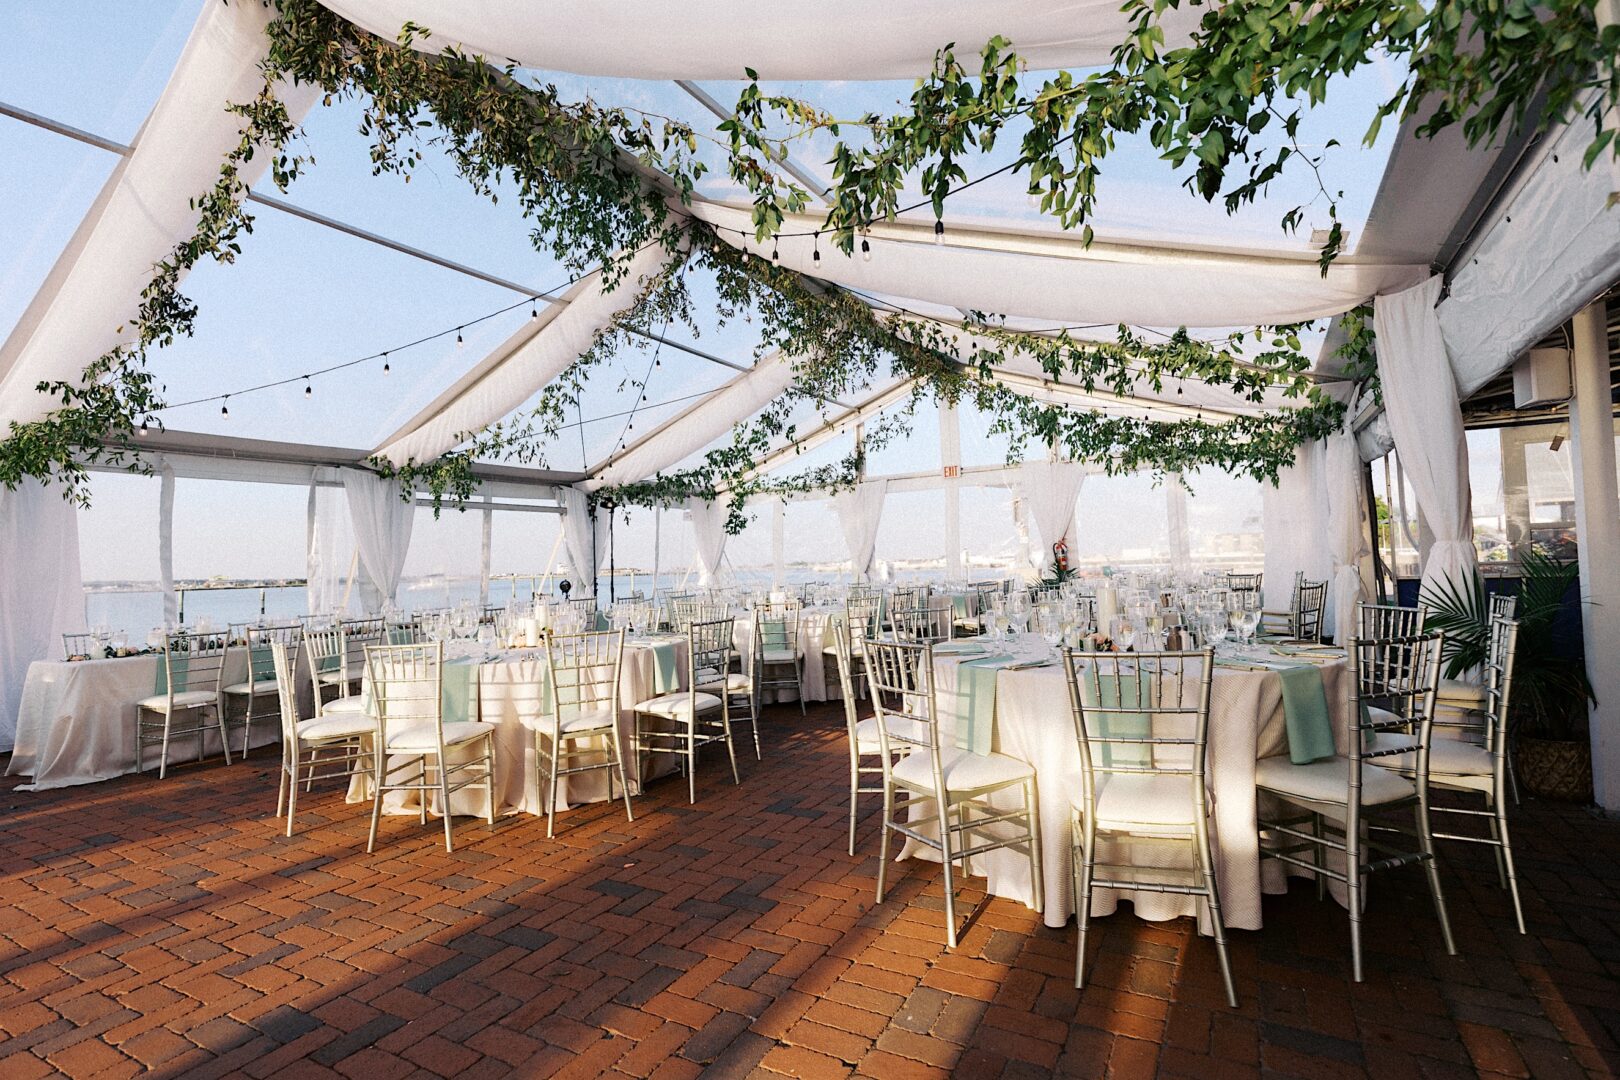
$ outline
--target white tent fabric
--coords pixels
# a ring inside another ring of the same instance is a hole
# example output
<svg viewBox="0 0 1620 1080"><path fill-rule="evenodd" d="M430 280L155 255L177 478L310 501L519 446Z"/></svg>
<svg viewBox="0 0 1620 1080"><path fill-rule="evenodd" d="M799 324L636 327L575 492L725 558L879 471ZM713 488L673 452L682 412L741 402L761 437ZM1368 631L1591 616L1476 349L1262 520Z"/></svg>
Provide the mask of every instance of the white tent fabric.
<svg viewBox="0 0 1620 1080"><path fill-rule="evenodd" d="M1191 568L1191 550L1186 487L1180 473L1170 474L1165 482L1167 506L1167 524L1170 565L1173 572L1184 573Z"/></svg>
<svg viewBox="0 0 1620 1080"><path fill-rule="evenodd" d="M876 539L888 486L888 480L862 481L852 489L835 494L831 501L840 521L851 563L852 581L867 581L873 567Z"/></svg>
<svg viewBox="0 0 1620 1080"><path fill-rule="evenodd" d="M242 119L226 111L227 103L252 101L263 84L257 65L268 47L264 29L273 11L258 3L206 3L162 97L135 138L133 152L119 163L0 351L0 431L10 422L36 421L52 407L52 399L34 392L39 381L77 381L84 366L119 343L157 263L194 232L199 215L190 203L217 182L221 159L240 139ZM294 120L300 119L318 96L315 86L284 89L281 96ZM259 154L242 166L241 177L251 184L269 165L269 155Z"/></svg>
<svg viewBox="0 0 1620 1080"><path fill-rule="evenodd" d="M402 499L397 482L367 471L345 469L342 475L351 523L362 569L361 587L365 610L375 612L394 599L409 548L415 517L415 502Z"/></svg>
<svg viewBox="0 0 1620 1080"><path fill-rule="evenodd" d="M85 630L85 604L81 574L76 507L61 498L61 489L26 478L14 491L0 487L0 752L13 750L22 693L30 664L37 659L60 656L61 635Z"/></svg>
<svg viewBox="0 0 1620 1080"><path fill-rule="evenodd" d="M164 623L166 627L176 627L179 623L178 598L176 593L173 563L173 519L176 478L173 469L165 462L159 467L160 478L158 544L158 558Z"/></svg>
<svg viewBox="0 0 1620 1080"><path fill-rule="evenodd" d="M590 347L597 333L637 302L650 278L669 258L666 249L655 241L631 256L623 276L612 290L605 289L600 272L589 274L569 290L567 304L536 327L526 324L406 427L389 438L377 453L399 467L412 460L429 461L456 447L473 434L513 412L542 387L562 373Z"/></svg>
<svg viewBox="0 0 1620 1080"><path fill-rule="evenodd" d="M727 538L725 527L727 512L724 504L695 498L687 500L686 507L693 530L695 551L698 559L700 575L700 587L709 588L716 586L720 579Z"/></svg>
<svg viewBox="0 0 1620 1080"><path fill-rule="evenodd" d="M1312 441L1297 448L1294 465L1280 472L1278 485L1262 488L1262 528L1265 550L1264 575L1266 609L1280 611L1289 609L1295 573L1302 572L1311 581L1331 581L1333 567L1328 544L1328 509L1323 460L1324 444Z"/></svg>
<svg viewBox="0 0 1620 1080"><path fill-rule="evenodd" d="M312 480L309 490L306 547L306 596L308 612L312 614L359 614L350 576L357 557L352 527L344 495L336 488L319 486Z"/></svg>
<svg viewBox="0 0 1620 1080"><path fill-rule="evenodd" d="M561 487L559 491L559 500L563 506L563 534L564 544L576 590L574 594L575 598L595 594L597 570L606 556L606 515L591 515L586 492L578 487Z"/></svg>
<svg viewBox="0 0 1620 1080"><path fill-rule="evenodd" d="M931 70L935 50L954 42L969 64L982 45L996 34L1008 38L1032 69L1103 66L1131 27L1117 0L1071 0L1033 5L1023 0L895 0L878 6L856 0L824 0L814 5L772 5L767 11L739 0L711 0L678 6L655 0L601 4L593 0L555 0L540 6L529 0L484 0L472 6L461 0L327 0L326 6L375 34L396 41L407 19L433 31L417 48L441 50L452 46L499 61L511 57L524 66L582 74L648 79L742 79L748 67L768 79L857 80L915 78ZM1165 12L1166 48L1184 45L1201 12L1191 6Z"/></svg>
<svg viewBox="0 0 1620 1080"><path fill-rule="evenodd" d="M1313 255L1260 257L1097 242L1085 250L1069 235L1033 242L1017 253L995 249L995 239L947 229L944 245L933 245L928 228L896 231L893 226L875 225L870 240L872 259L844 255L824 242L819 262L812 257L818 245L810 233L822 227L822 216L791 215L779 231L784 234L772 247L783 267L863 292L905 297L952 307L1068 323L1127 323L1152 326L1222 327L1290 323L1339 314L1375 294L1403 288L1420 280L1428 268L1401 264L1357 262L1352 256L1338 259L1324 278ZM753 236L750 210L695 201L689 212L724 229L719 235L735 246L743 246L741 231Z"/></svg>
<svg viewBox="0 0 1620 1080"><path fill-rule="evenodd" d="M774 353L636 442L584 483L587 490L640 481L678 463L732 429L740 421L755 414L786 390L793 380L793 361L781 353Z"/></svg>
<svg viewBox="0 0 1620 1080"><path fill-rule="evenodd" d="M1019 470L1019 487L1032 515L1035 528L1040 538L1040 545L1030 559L1036 570L1045 571L1053 565L1052 546L1073 532L1075 512L1079 494L1086 476L1085 467L1077 463L1064 461L1033 460L1024 462Z"/></svg>
<svg viewBox="0 0 1620 1080"><path fill-rule="evenodd" d="M1342 432L1326 439L1323 455L1328 507L1327 539L1333 567L1328 610L1323 614L1334 628L1335 642L1344 643L1357 635L1356 604L1365 598L1361 573L1361 561L1368 552L1363 513L1364 500L1360 458L1352 435Z"/></svg>
<svg viewBox="0 0 1620 1080"><path fill-rule="evenodd" d="M1435 542L1422 567L1422 589L1426 591L1449 579L1460 586L1476 566L1466 441L1456 386L1435 307L1443 283L1437 275L1406 291L1376 298L1373 315L1378 367L1386 413L1398 454Z"/></svg>

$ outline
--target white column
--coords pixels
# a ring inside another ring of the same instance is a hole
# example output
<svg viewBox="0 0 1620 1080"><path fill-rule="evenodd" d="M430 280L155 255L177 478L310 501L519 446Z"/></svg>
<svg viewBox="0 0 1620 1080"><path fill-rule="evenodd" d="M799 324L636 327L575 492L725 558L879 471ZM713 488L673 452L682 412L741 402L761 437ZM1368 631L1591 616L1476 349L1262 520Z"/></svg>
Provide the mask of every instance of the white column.
<svg viewBox="0 0 1620 1080"><path fill-rule="evenodd" d="M1596 803L1607 811L1620 811L1620 666L1613 661L1620 652L1620 492L1617 488L1614 420L1610 389L1610 356L1607 342L1605 304L1601 299L1576 314L1573 320L1574 353L1572 357L1574 394L1570 404L1571 433L1574 446L1574 486L1586 669L1598 702L1589 711Z"/></svg>
<svg viewBox="0 0 1620 1080"><path fill-rule="evenodd" d="M482 512L480 566L480 607L488 606L489 602L489 587L491 568L492 509L486 505ZM489 501L486 496L485 503Z"/></svg>
<svg viewBox="0 0 1620 1080"><path fill-rule="evenodd" d="M772 560L772 589L781 589L785 581L785 500L777 499L772 506L772 529L771 538Z"/></svg>
<svg viewBox="0 0 1620 1080"><path fill-rule="evenodd" d="M956 407L942 402L939 408L940 454L942 471L945 509L945 576L948 582L963 579L962 547L960 521L960 419Z"/></svg>
<svg viewBox="0 0 1620 1080"><path fill-rule="evenodd" d="M159 567L163 605L163 616L166 626L173 627L178 625L178 598L176 594L173 565L173 510L175 486L175 475L171 467L165 463L160 468L159 549Z"/></svg>

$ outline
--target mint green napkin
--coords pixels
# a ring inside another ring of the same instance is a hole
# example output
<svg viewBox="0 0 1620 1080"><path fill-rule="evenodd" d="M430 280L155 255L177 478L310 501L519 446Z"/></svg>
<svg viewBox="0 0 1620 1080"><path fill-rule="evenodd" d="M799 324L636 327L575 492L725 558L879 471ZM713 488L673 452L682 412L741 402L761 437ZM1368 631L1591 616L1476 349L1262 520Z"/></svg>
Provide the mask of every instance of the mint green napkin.
<svg viewBox="0 0 1620 1080"><path fill-rule="evenodd" d="M969 616L968 605L968 597L964 594L954 594L952 597L953 614L956 619L964 619Z"/></svg>
<svg viewBox="0 0 1620 1080"><path fill-rule="evenodd" d="M612 629L611 621L606 613L599 610L594 613L594 620L592 626L593 630L598 631L607 631Z"/></svg>
<svg viewBox="0 0 1620 1080"><path fill-rule="evenodd" d="M787 649L789 644L785 619L767 619L762 621L761 628L762 647L766 651L782 651Z"/></svg>
<svg viewBox="0 0 1620 1080"><path fill-rule="evenodd" d="M1156 704L1155 683L1150 680L1144 683L1127 674L1105 674L1094 678L1088 675L1081 680L1082 702L1089 709L1153 708ZM1085 717L1090 738L1148 738L1152 735L1151 716L1147 713L1106 713L1088 712ZM1093 763L1100 766L1146 767L1151 764L1151 747L1103 743L1093 747Z"/></svg>
<svg viewBox="0 0 1620 1080"><path fill-rule="evenodd" d="M958 668L958 700L954 737L955 745L976 754L989 754L993 747L997 680L1000 667L1012 661L1009 655L988 655L961 663Z"/></svg>
<svg viewBox="0 0 1620 1080"><path fill-rule="evenodd" d="M476 700L476 692L479 664L469 661L449 661L441 667L441 703L443 722L448 723L480 719L472 714Z"/></svg>
<svg viewBox="0 0 1620 1080"><path fill-rule="evenodd" d="M653 654L655 673L654 690L657 695L672 692L679 689L677 641L657 641L648 644Z"/></svg>
<svg viewBox="0 0 1620 1080"><path fill-rule="evenodd" d="M1301 765L1332 756L1336 753L1321 670L1309 663L1276 668L1282 684L1282 696L1290 760Z"/></svg>
<svg viewBox="0 0 1620 1080"><path fill-rule="evenodd" d="M174 667L176 694L188 691L189 657L183 654L169 654L164 660L160 660L155 672L154 695L162 695L168 693L168 666Z"/></svg>

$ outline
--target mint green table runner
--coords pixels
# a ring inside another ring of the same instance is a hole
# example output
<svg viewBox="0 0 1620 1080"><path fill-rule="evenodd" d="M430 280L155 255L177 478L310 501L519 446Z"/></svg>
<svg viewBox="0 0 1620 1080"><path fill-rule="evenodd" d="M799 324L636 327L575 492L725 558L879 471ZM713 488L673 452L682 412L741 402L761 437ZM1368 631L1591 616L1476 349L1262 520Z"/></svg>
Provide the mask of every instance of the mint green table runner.
<svg viewBox="0 0 1620 1080"><path fill-rule="evenodd" d="M1336 751L1321 670L1311 663L1277 668L1282 685L1282 695L1290 760L1295 764L1305 764L1334 756Z"/></svg>
<svg viewBox="0 0 1620 1080"><path fill-rule="evenodd" d="M1086 709L1153 709L1156 705L1153 681L1140 682L1130 674L1099 674L1095 676L1088 674L1080 680L1082 701ZM1086 712L1087 735L1093 739L1144 739L1152 736L1151 716L1145 712ZM1143 745L1124 745L1104 742L1092 744L1093 764L1104 767L1148 767L1151 763L1151 748Z"/></svg>
<svg viewBox="0 0 1620 1080"><path fill-rule="evenodd" d="M954 738L956 747L981 755L990 753L993 747L997 681L1000 669L1014 660L1007 655L987 655L963 662L958 667L958 701Z"/></svg>
<svg viewBox="0 0 1620 1080"><path fill-rule="evenodd" d="M656 694L670 693L680 689L678 658L678 640L648 642L646 646L652 652L654 663L654 690Z"/></svg>
<svg viewBox="0 0 1620 1080"><path fill-rule="evenodd" d="M969 616L968 605L968 597L964 594L952 594L952 600L953 614L956 619L965 619Z"/></svg>

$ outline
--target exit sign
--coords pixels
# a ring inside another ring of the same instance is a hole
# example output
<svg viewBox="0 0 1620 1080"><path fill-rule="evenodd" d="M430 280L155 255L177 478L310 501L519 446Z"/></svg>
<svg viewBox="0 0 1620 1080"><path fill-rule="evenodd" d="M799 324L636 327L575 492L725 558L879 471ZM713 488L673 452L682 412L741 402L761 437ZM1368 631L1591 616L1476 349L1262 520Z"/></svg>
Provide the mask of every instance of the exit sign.
<svg viewBox="0 0 1620 1080"><path fill-rule="evenodd" d="M959 477L961 473L960 466L953 465L943 466L943 476L946 478L952 478Z"/></svg>

